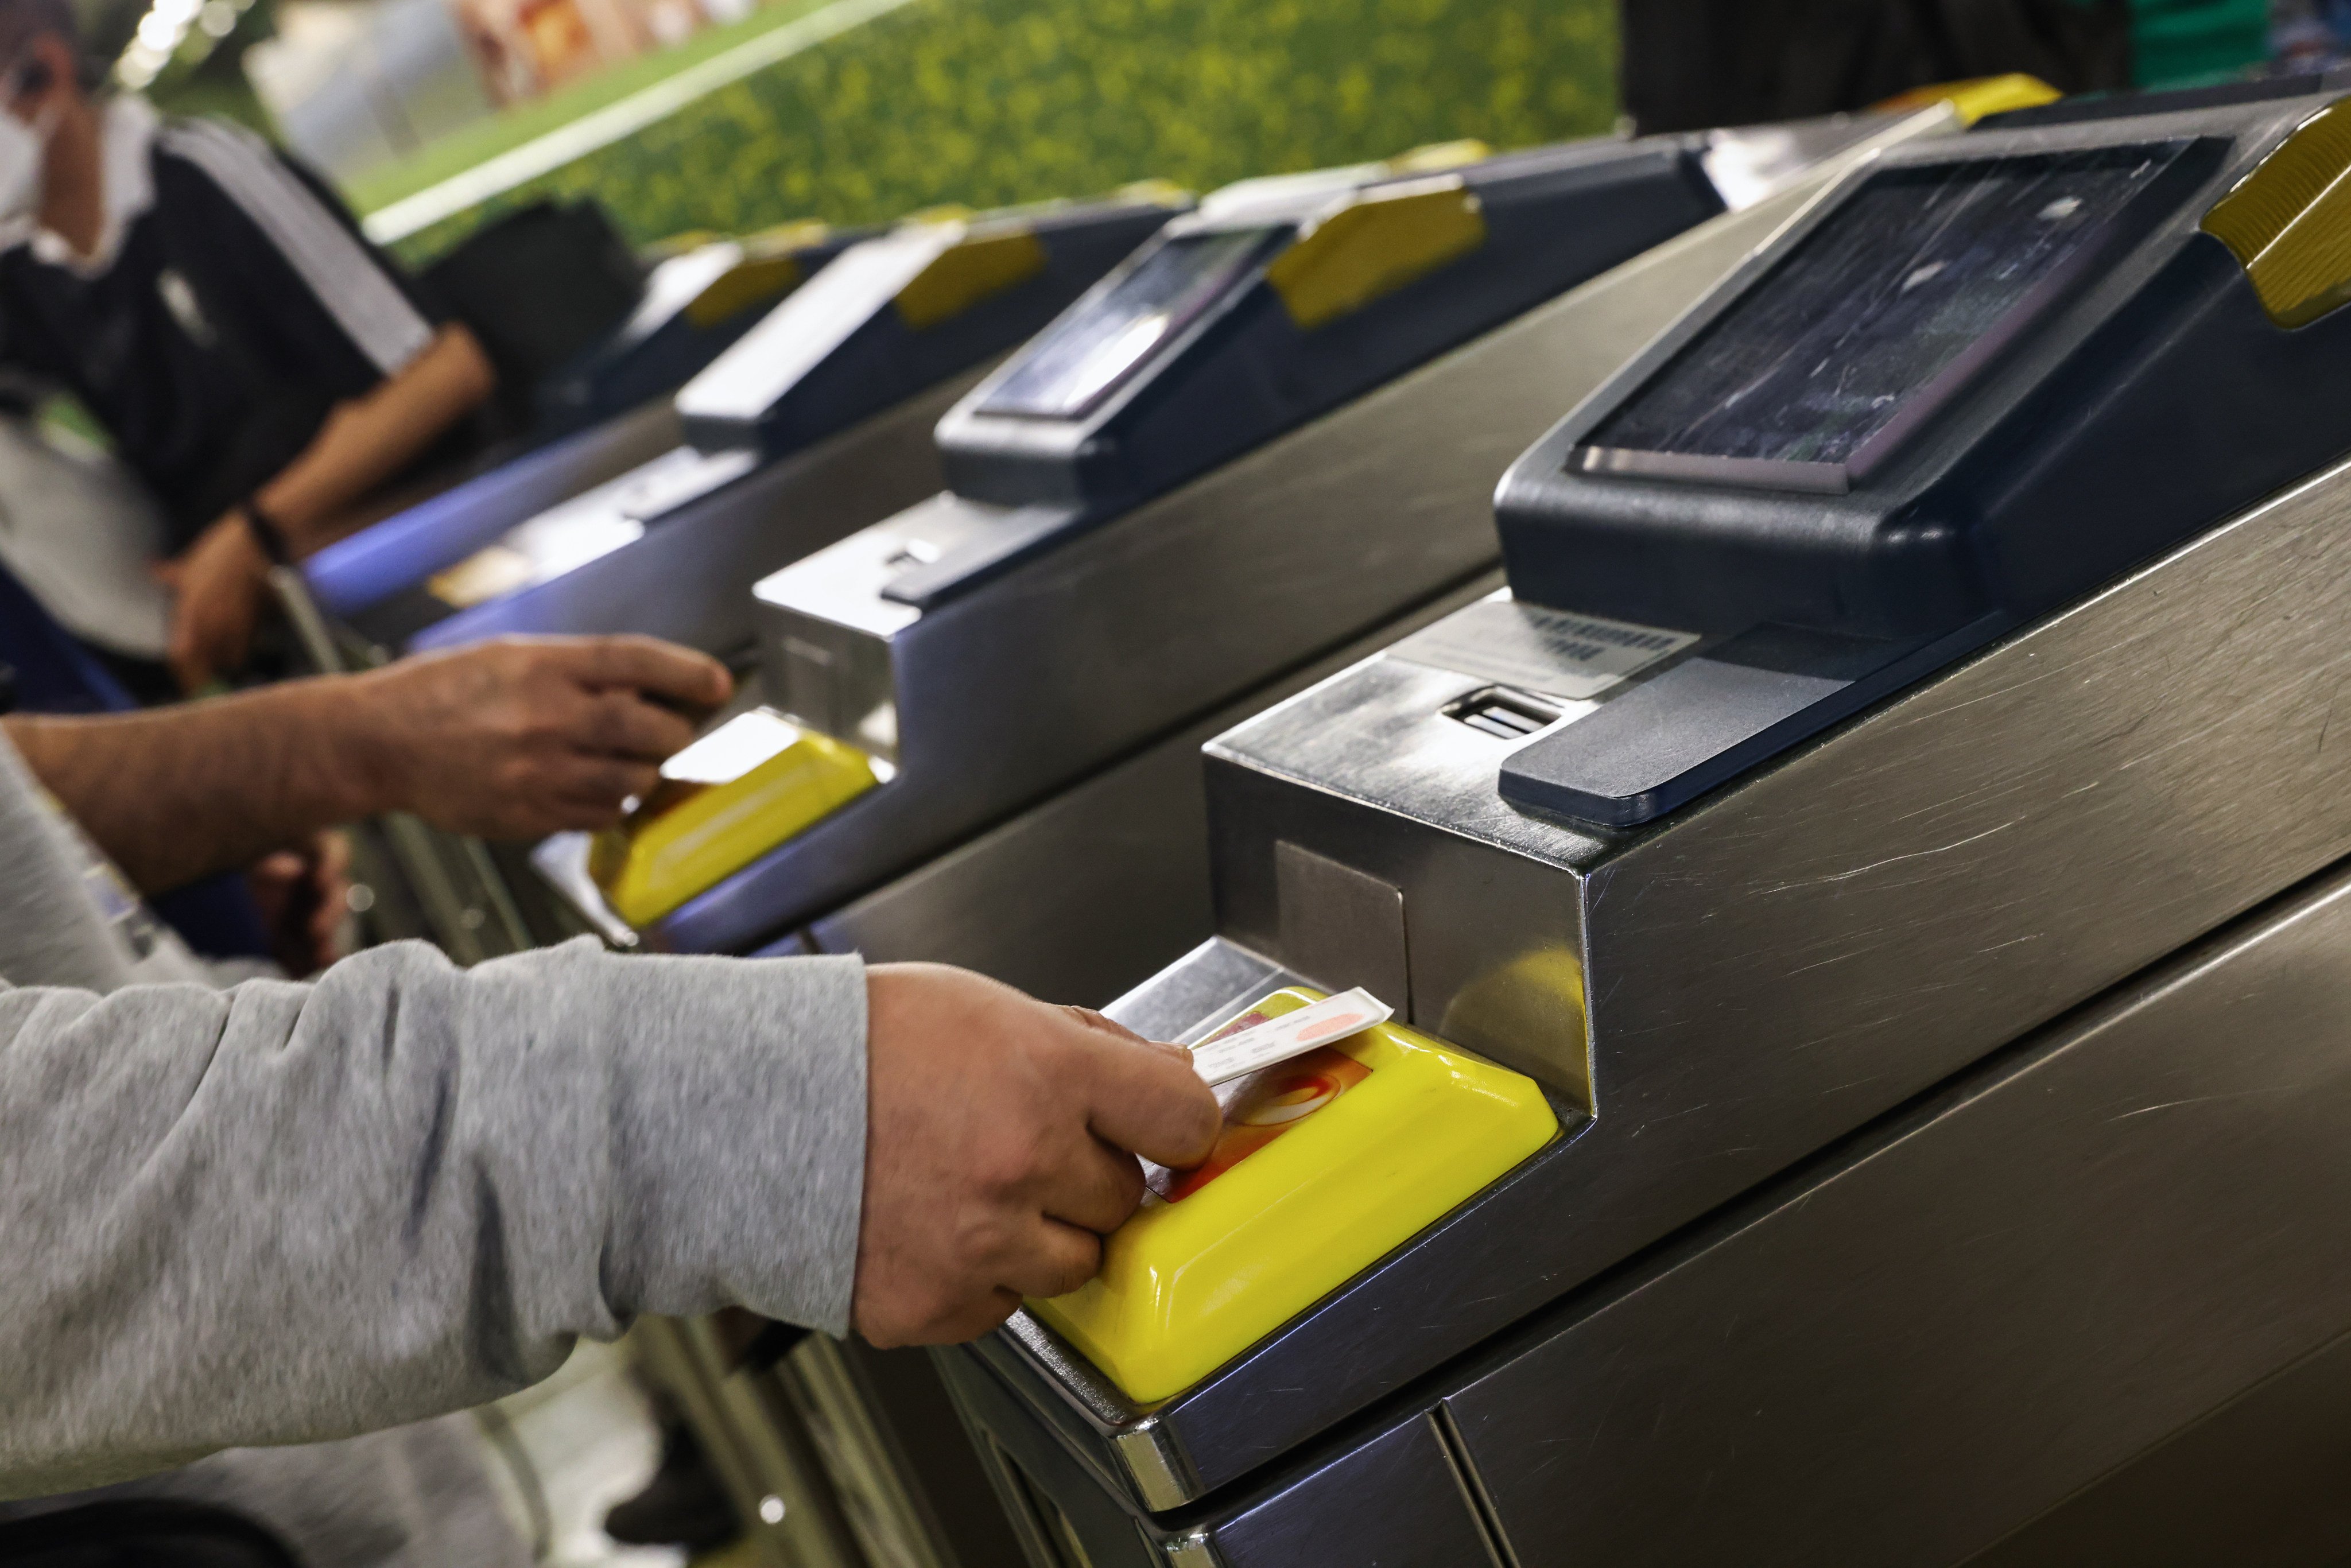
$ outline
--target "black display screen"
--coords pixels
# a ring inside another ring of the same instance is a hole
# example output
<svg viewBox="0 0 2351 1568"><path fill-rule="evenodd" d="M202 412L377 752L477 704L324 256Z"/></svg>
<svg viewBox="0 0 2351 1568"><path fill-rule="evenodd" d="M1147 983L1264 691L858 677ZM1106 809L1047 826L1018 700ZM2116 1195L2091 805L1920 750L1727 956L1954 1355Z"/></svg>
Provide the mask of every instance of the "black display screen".
<svg viewBox="0 0 2351 1568"><path fill-rule="evenodd" d="M1198 233L1174 236L1151 249L1102 295L1042 334L1014 362L977 410L984 413L1064 419L1082 417L1194 320L1251 266L1286 225Z"/></svg>
<svg viewBox="0 0 2351 1568"><path fill-rule="evenodd" d="M2017 333L2113 230L2117 214L2181 154L2182 142L2001 158L1885 172L1867 181L1751 290L1708 326L1584 439L1591 448L1768 463L1843 465L1913 408L1921 390L1981 361Z"/></svg>

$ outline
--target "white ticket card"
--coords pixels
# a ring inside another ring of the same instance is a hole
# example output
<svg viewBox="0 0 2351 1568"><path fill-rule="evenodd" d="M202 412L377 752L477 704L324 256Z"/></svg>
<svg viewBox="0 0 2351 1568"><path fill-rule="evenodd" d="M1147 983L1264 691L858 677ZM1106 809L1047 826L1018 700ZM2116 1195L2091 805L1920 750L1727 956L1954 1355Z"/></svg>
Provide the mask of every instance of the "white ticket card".
<svg viewBox="0 0 2351 1568"><path fill-rule="evenodd" d="M1192 1048L1196 1071L1211 1088L1338 1040L1391 1019L1394 1010L1359 987L1232 1034L1206 1040Z"/></svg>

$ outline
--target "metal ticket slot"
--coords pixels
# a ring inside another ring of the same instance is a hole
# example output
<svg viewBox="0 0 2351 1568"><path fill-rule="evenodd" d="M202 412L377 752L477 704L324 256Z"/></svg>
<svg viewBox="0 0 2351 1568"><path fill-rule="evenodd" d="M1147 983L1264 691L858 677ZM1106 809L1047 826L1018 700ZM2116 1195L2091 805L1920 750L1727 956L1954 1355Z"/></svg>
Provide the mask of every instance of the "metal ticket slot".
<svg viewBox="0 0 2351 1568"><path fill-rule="evenodd" d="M1207 929L1194 752L1206 733L1312 680L1356 640L1475 595L1495 556L1486 498L1508 443L1531 435L1522 403L1497 417L1498 388L1530 377L1593 383L1787 215L1759 205L1758 146L1778 150L1782 178L1870 140L1955 123L1943 106L1906 121L1849 121L1739 135L1584 143L1462 162L1250 183L1218 193L1169 227L949 412L938 444L954 488L784 569L756 587L765 700L672 765L677 786L589 855L558 844L541 863L657 947L740 952L769 942L953 958L1061 997L1107 1000L1176 946ZM1141 754L1162 758L1123 805L1062 808L1081 828L998 831ZM1686 248L1547 312L1535 307L1706 222ZM1729 216L1709 167L1739 170L1742 212ZM982 913L989 904L1023 910L1018 932ZM955 857L952 891L917 869ZM958 852L981 833L998 833L1002 853Z"/></svg>
<svg viewBox="0 0 2351 1568"><path fill-rule="evenodd" d="M1113 1007L1155 1037L1196 1040L1320 990L1363 986L1396 1011L1336 1064L1301 1058L1228 1094L1227 1144L1205 1176L1153 1176L1159 1198L1110 1240L1102 1280L939 1360L1040 1565L1201 1568L1740 1563L2335 1563L2351 1545L2339 1472L2351 1400L2351 803L2335 735L2351 570L2351 101L2304 99L1979 133L1893 151L1852 173L1521 457L1498 497L1510 587L1223 736L1207 749L1219 934ZM1417 1078L1408 1125L1370 1097L1405 1045L1466 1064Z"/></svg>
<svg viewBox="0 0 2351 1568"><path fill-rule="evenodd" d="M328 548L304 564L309 591L323 611L375 647L394 651L451 646L509 632L638 631L728 653L752 639L742 584L927 493L938 481L928 428L991 361L1050 319L1189 200L1171 189L1150 185L1097 202L1050 204L985 214L926 214L846 248L742 334L678 392L669 408L627 416L628 440L591 431L549 451L534 475L500 471ZM609 453L638 453L624 470L604 472Z"/></svg>

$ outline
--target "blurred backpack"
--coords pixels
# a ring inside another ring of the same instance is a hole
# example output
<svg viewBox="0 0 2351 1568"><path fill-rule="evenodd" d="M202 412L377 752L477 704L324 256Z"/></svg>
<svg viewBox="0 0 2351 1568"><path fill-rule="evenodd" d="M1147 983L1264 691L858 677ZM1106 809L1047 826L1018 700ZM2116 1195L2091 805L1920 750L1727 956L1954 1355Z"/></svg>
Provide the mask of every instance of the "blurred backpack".
<svg viewBox="0 0 2351 1568"><path fill-rule="evenodd" d="M2126 89L2133 81L2131 0L1622 0L1621 100L1639 132L1649 133L1790 120L1857 110L1917 87L2015 72L2030 73L2066 94Z"/></svg>
<svg viewBox="0 0 2351 1568"><path fill-rule="evenodd" d="M522 429L531 418L533 393L543 379L612 331L635 308L645 274L636 256L597 203L542 201L502 215L476 229L420 275L426 288L479 338L498 375L502 420L508 431Z"/></svg>

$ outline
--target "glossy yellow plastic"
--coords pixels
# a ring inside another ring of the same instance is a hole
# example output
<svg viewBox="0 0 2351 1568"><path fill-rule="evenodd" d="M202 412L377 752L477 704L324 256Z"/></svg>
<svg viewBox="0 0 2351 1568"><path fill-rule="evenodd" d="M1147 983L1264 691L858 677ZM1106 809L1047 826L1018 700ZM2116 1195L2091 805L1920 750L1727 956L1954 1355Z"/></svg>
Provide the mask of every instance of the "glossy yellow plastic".
<svg viewBox="0 0 2351 1568"><path fill-rule="evenodd" d="M1307 331L1356 310L1481 246L1488 234L1479 201L1458 175L1371 190L1320 219L1270 263L1265 276L1297 327Z"/></svg>
<svg viewBox="0 0 2351 1568"><path fill-rule="evenodd" d="M1938 101L1952 104L1965 124L1971 125L1990 115L2034 107L2056 100L2064 95L2042 79L2022 72L2008 74L1922 86L1869 106L1874 111L1896 113L1922 109Z"/></svg>
<svg viewBox="0 0 2351 1568"><path fill-rule="evenodd" d="M1028 1305L1139 1403L1162 1401L1200 1380L1520 1163L1557 1134L1555 1114L1534 1082L1395 1024L1374 1027L1327 1049L1354 1064L1343 1083L1301 1113L1295 1095L1281 1097L1283 1065L1228 1088L1227 1136L1262 1139L1190 1191L1158 1178L1143 1208L1108 1239L1101 1274L1075 1292ZM1270 1018L1311 1004L1321 993L1290 988L1259 1001L1249 1012Z"/></svg>
<svg viewBox="0 0 2351 1568"><path fill-rule="evenodd" d="M908 327L920 329L946 321L989 298L1043 272L1049 260L1044 247L1035 234L1024 226L977 229L941 255L902 288L895 300L896 310Z"/></svg>
<svg viewBox="0 0 2351 1568"><path fill-rule="evenodd" d="M2282 328L2305 326L2351 298L2351 98L2327 106L2294 131L2208 212L2200 227L2226 244L2243 267L2266 312Z"/></svg>
<svg viewBox="0 0 2351 1568"><path fill-rule="evenodd" d="M739 716L664 765L664 782L620 827L599 834L590 848L590 872L613 912L633 927L647 925L879 783L872 759L851 745L802 729L765 710ZM693 778L698 758L727 744L726 729L745 725L755 733L734 737L740 768L723 778Z"/></svg>

